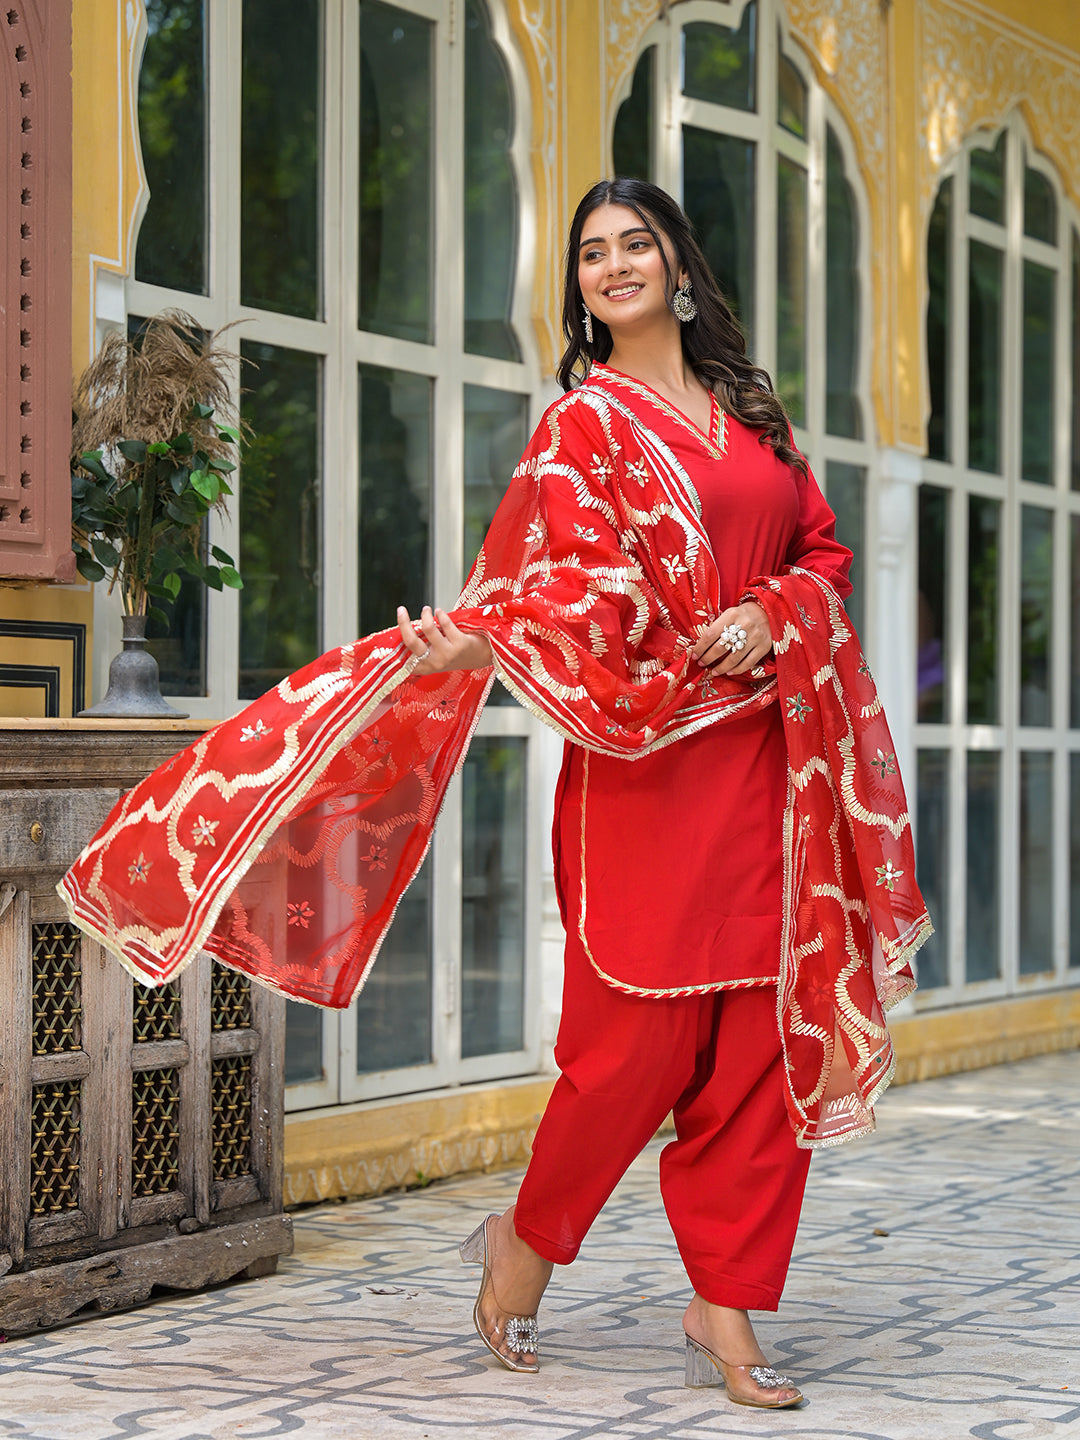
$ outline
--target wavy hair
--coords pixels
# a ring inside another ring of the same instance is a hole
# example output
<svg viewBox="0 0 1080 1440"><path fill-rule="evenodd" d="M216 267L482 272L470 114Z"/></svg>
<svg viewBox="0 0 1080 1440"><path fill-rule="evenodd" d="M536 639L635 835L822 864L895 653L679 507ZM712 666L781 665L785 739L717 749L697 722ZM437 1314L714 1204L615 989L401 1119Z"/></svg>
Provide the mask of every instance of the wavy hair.
<svg viewBox="0 0 1080 1440"><path fill-rule="evenodd" d="M580 200L572 220L565 255L562 325L566 346L555 374L564 391L584 380L592 361L606 362L614 345L609 327L594 315L592 344L586 339L583 322L584 303L578 277L578 256L584 225L590 214L603 205L620 205L634 211L657 244L664 266L669 307L676 288L677 273L673 274L661 237L668 239L677 259L677 269L688 273L698 311L696 318L679 326L683 355L701 382L715 393L723 410L759 433L759 442L772 448L782 462L806 474L806 460L793 446L787 414L767 372L749 360L745 337L710 270L683 209L663 190L647 181L627 176L598 182Z"/></svg>

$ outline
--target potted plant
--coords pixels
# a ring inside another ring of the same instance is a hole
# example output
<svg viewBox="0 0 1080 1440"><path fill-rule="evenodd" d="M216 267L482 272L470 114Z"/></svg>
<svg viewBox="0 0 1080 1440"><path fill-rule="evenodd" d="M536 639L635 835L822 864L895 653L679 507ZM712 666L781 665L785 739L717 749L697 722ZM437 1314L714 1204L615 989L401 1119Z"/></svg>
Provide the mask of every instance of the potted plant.
<svg viewBox="0 0 1080 1440"><path fill-rule="evenodd" d="M134 337L112 332L75 387L72 445L72 527L78 571L90 581L108 580L110 593L119 586L123 608L124 650L111 664L108 694L81 716L180 716L159 694L157 661L145 650L147 618L165 618L154 599L176 599L184 572L215 589L243 586L232 557L215 545L206 554L205 521L211 509L226 507L240 436L235 413L228 381L237 356L219 345L220 331L206 338L190 316L175 310L151 317Z"/></svg>

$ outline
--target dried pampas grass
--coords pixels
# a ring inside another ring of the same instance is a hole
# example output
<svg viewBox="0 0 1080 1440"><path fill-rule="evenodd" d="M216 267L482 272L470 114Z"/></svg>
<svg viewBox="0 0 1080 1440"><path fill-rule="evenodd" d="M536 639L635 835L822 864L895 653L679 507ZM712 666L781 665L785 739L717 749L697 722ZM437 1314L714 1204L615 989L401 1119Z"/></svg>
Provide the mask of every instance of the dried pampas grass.
<svg viewBox="0 0 1080 1440"><path fill-rule="evenodd" d="M170 441L184 431L211 461L229 458L231 443L219 436L219 426L237 421L229 383L240 356L220 345L220 337L228 326L206 337L192 317L180 310L166 310L151 318L135 338L112 331L76 386L73 403L75 418L72 436L72 455L76 458L87 451L112 452L119 440L141 440L149 443ZM199 403L215 411L211 419L199 419L192 410Z"/></svg>

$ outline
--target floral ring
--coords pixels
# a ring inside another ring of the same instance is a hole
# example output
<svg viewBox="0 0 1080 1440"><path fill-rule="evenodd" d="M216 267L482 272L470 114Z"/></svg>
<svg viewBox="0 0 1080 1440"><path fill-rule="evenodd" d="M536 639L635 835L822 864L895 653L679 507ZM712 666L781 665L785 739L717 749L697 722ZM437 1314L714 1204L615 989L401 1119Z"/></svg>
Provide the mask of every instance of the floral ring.
<svg viewBox="0 0 1080 1440"><path fill-rule="evenodd" d="M744 649L747 641L747 632L743 628L733 625L727 625L721 633L719 638L720 642L726 645L730 651L737 652Z"/></svg>

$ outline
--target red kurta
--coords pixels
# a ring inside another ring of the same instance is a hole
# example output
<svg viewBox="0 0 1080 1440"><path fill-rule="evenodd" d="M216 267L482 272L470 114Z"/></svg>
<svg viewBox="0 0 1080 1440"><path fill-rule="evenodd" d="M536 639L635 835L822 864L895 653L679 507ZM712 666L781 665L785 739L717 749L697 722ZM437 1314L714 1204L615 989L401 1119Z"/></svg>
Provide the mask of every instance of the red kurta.
<svg viewBox="0 0 1080 1440"><path fill-rule="evenodd" d="M565 925L574 928L601 977L618 988L655 994L691 986L715 990L735 984L776 982L779 964L783 903L783 817L787 785L787 752L780 707L776 706L699 732L626 766L626 761L567 744L556 799L554 838L557 883ZM751 577L778 574L784 565L797 564L821 575L846 599L851 552L834 539L834 517L814 479L794 472L758 441L758 432L721 413L714 400L712 435L699 433L660 396L637 383L637 398L646 424L669 446L693 481L719 571L721 608L737 605Z"/></svg>

